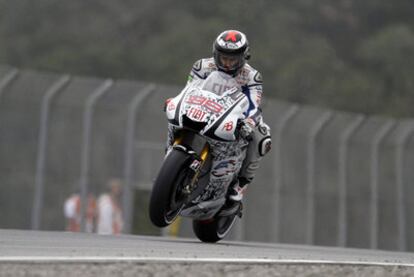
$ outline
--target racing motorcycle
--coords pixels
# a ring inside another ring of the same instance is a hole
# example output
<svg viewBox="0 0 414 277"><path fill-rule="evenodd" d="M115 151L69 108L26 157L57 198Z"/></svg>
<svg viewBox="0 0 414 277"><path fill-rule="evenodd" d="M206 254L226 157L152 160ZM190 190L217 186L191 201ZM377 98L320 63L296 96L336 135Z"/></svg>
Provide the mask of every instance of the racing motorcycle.
<svg viewBox="0 0 414 277"><path fill-rule="evenodd" d="M237 219L242 215L242 202L233 202L227 199L227 191L229 187L236 179L242 163L245 157L249 138L249 133L244 122L249 104L249 100L243 93L234 78L222 72L217 71L212 73L204 80L194 80L177 96L166 101L165 110L171 131L171 143L154 183L150 198L149 213L152 223L159 227L165 227L172 223L179 215L192 218L194 234L203 242L216 242L224 238L228 233Z"/></svg>

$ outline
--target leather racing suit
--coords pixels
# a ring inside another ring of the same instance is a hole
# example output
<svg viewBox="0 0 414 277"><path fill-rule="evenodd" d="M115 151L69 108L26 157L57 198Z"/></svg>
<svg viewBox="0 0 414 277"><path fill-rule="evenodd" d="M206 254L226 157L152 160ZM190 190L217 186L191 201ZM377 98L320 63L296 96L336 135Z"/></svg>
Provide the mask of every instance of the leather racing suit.
<svg viewBox="0 0 414 277"><path fill-rule="evenodd" d="M261 159L266 153L270 151L271 143L270 129L268 125L263 122L262 114L260 106L261 104L263 90L261 74L255 69L246 63L237 75L233 76L239 85L242 91L247 97L249 101L249 105L245 121L244 127L248 129L249 137L249 142L246 155L238 175L239 186L244 186L252 182ZM188 85L195 80L206 79L211 72L218 70L213 58L206 58L196 61L194 64L188 78L187 85ZM169 138L173 137L170 133Z"/></svg>

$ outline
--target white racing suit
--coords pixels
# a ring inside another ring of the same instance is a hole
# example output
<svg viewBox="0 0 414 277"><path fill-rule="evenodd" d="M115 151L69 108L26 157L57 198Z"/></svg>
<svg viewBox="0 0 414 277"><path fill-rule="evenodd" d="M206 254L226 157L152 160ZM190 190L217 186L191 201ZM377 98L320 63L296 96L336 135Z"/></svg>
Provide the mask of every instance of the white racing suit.
<svg viewBox="0 0 414 277"><path fill-rule="evenodd" d="M239 185L244 186L252 182L261 159L270 149L271 145L270 129L268 125L264 123L260 107L262 95L262 81L261 74L248 64L245 64L238 74L234 77L243 92L247 97L249 101L249 105L244 124L243 130L249 142L245 158L241 157L234 157L235 153L242 156L242 151L231 151L231 144L225 151L219 142L215 143L220 150L213 151L213 161L211 178L217 177L218 173L223 172L223 166L231 166L232 161L236 162L233 173L238 174ZM196 61L189 75L187 85L195 80L206 79L211 72L218 70L214 62L214 58L207 58ZM173 127L170 123L169 128L169 134L167 144L168 150L171 146L173 141ZM230 178L233 178L232 174L228 174Z"/></svg>

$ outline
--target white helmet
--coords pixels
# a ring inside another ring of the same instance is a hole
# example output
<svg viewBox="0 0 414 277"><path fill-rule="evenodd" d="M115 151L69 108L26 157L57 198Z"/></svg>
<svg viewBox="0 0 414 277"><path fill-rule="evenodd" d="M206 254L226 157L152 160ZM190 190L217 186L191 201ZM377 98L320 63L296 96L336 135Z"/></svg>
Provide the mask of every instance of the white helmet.
<svg viewBox="0 0 414 277"><path fill-rule="evenodd" d="M215 63L219 70L231 75L237 75L241 69L245 64L246 60L250 59L249 49L249 45L248 41L246 37L242 32L234 30L226 30L219 35L216 39L213 46L213 54ZM230 68L224 65L221 57L236 58L237 62Z"/></svg>

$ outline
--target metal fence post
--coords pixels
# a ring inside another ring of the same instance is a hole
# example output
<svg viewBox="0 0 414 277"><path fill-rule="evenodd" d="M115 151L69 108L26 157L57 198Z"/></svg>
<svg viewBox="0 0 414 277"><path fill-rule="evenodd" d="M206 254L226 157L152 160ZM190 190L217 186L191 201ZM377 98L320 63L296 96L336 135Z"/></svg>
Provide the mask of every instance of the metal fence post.
<svg viewBox="0 0 414 277"><path fill-rule="evenodd" d="M372 142L371 147L371 157L370 161L371 165L370 172L370 184L371 190L370 209L371 217L370 240L370 246L373 250L378 248L378 226L379 222L378 215L378 194L379 156L379 150L380 144L387 134L395 124L394 120L390 120L383 125L375 135Z"/></svg>
<svg viewBox="0 0 414 277"><path fill-rule="evenodd" d="M99 98L103 96L114 83L111 79L109 79L104 81L102 85L97 88L86 100L85 109L83 116L83 129L81 151L81 164L80 185L80 192L81 206L80 210L81 222L81 231L86 232L86 213L88 193L89 179L90 157L90 150L92 126L92 122L93 112L95 104Z"/></svg>
<svg viewBox="0 0 414 277"><path fill-rule="evenodd" d="M48 137L47 135L49 122L49 118L50 104L54 96L66 86L70 79L70 75L64 75L53 84L47 91L43 97L41 106L40 117L39 131L36 166L35 185L35 189L33 202L33 206L31 218L31 228L37 231L40 227L41 221L41 217L43 205L44 193L44 184L45 168Z"/></svg>
<svg viewBox="0 0 414 277"><path fill-rule="evenodd" d="M18 76L19 71L18 69L14 69L12 70L6 74L6 76L0 80L0 102L2 97L3 96L4 90L7 86L8 85Z"/></svg>
<svg viewBox="0 0 414 277"><path fill-rule="evenodd" d="M407 234L406 213L406 209L405 205L406 203L405 198L404 177L404 170L405 148L407 143L409 139L414 131L414 125L404 130L397 138L396 149L395 171L396 173L396 191L397 189L396 198L397 211L398 223L398 249L401 251L407 251Z"/></svg>
<svg viewBox="0 0 414 277"><path fill-rule="evenodd" d="M133 162L133 158L134 138L136 127L136 114L138 109L140 105L143 101L151 92L155 90L156 86L154 84L150 84L142 89L134 98L128 108L127 126L126 130L125 139L125 146L124 151L125 159L123 184L122 203L124 218L124 233L131 233L132 204L132 182Z"/></svg>
<svg viewBox="0 0 414 277"><path fill-rule="evenodd" d="M338 175L339 180L338 181L338 219L338 246L346 247L347 242L347 185L348 181L347 174L347 164L348 158L347 153L349 140L357 129L362 123L364 120L364 116L360 115L348 125L344 130L340 136L339 148Z"/></svg>
<svg viewBox="0 0 414 277"><path fill-rule="evenodd" d="M282 150L283 144L282 139L285 128L291 119L298 113L299 109L299 105L292 105L282 116L280 121L274 126L275 132L275 144L274 165L275 167L273 180L275 180L275 200L270 211L274 213L274 222L270 229L271 229L271 241L278 242L280 241L280 226L281 208L280 204L281 196L281 190L283 179L283 170L282 166L283 160Z"/></svg>
<svg viewBox="0 0 414 277"><path fill-rule="evenodd" d="M308 244L314 244L314 236L315 214L315 158L316 138L319 133L322 129L329 121L333 115L331 111L326 111L328 112L323 113L321 117L314 123L311 129L309 134L309 138L307 146L307 187L306 204L307 209L306 211L307 215L307 219L306 242Z"/></svg>

